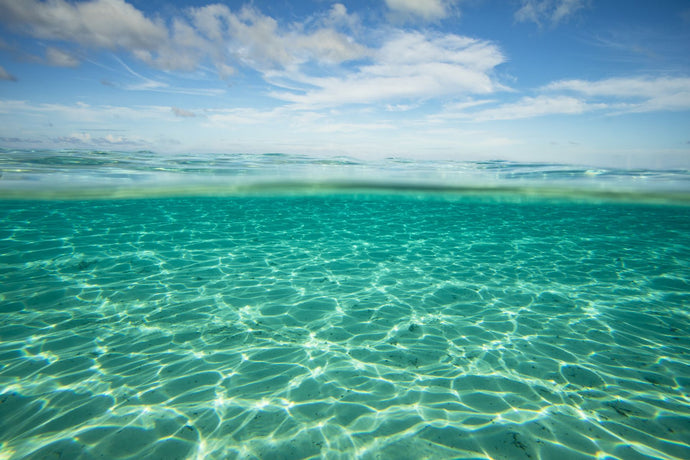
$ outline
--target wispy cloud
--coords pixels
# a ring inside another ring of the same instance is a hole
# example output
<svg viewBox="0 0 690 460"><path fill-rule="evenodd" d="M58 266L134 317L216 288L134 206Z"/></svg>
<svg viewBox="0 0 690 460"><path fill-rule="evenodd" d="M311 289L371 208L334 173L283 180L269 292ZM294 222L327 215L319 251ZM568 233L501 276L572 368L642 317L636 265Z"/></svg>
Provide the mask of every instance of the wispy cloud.
<svg viewBox="0 0 690 460"><path fill-rule="evenodd" d="M539 117L549 115L572 115L579 114L596 109L600 109L604 107L603 105L593 105L577 98L565 96L542 96L533 97L524 97L514 103L503 104L497 107L484 109L470 114L471 119L475 121L512 120Z"/></svg>
<svg viewBox="0 0 690 460"><path fill-rule="evenodd" d="M57 48L52 47L48 47L46 50L46 59L49 64L54 66L61 67L77 67L81 62L74 56L64 51Z"/></svg>
<svg viewBox="0 0 690 460"><path fill-rule="evenodd" d="M664 111L677 111L690 110L690 78L652 77L637 77L633 78L615 78L592 81L582 80L565 80L553 82L536 90L539 94L535 96L524 96L516 101L499 103L495 100L470 100L463 102L447 104L441 112L428 118L439 121L455 119L469 121L482 121L513 120L540 117L550 115L576 115L595 112L602 115L612 116L633 113Z"/></svg>
<svg viewBox="0 0 690 460"><path fill-rule="evenodd" d="M0 67L0 80L11 81L15 81L17 80L15 76L11 74L7 71L1 66Z"/></svg>
<svg viewBox="0 0 690 460"><path fill-rule="evenodd" d="M385 0L387 7L395 14L405 19L420 19L426 21L436 20L446 17L451 10L451 5L456 2L449 0Z"/></svg>
<svg viewBox="0 0 690 460"><path fill-rule="evenodd" d="M171 107L171 109L175 116L185 118L190 118L197 117L195 113L188 110L183 109L176 107Z"/></svg>
<svg viewBox="0 0 690 460"><path fill-rule="evenodd" d="M690 110L690 77L635 77L633 78L613 78L594 81L582 80L566 80L554 82L548 85L544 89L551 92L555 91L576 93L594 100L607 102L618 112L638 112L661 111Z"/></svg>
<svg viewBox="0 0 690 460"><path fill-rule="evenodd" d="M120 86L123 89L133 91L150 91L174 94L180 94L204 96L217 96L225 93L225 89L213 88L192 88L188 87L172 86L165 82L145 76L134 70L122 60L115 56L114 58L131 77L135 79L129 83ZM109 81L101 81L105 86L118 86Z"/></svg>
<svg viewBox="0 0 690 460"><path fill-rule="evenodd" d="M553 26L557 25L562 22L566 21L578 11L584 8L588 4L588 0L522 0L521 6L514 15L516 22L533 22L540 26L547 24Z"/></svg>
<svg viewBox="0 0 690 460"><path fill-rule="evenodd" d="M164 119L167 115L171 120L173 116L170 112L170 107L154 106L134 106L130 107L107 105L94 105L82 103L69 104L33 103L23 100L16 100L0 99L0 114L34 117L40 117L48 121L57 119L64 123L73 122L81 123L88 120L92 128L104 125L110 127L121 124L126 121L127 123L140 120L155 120Z"/></svg>

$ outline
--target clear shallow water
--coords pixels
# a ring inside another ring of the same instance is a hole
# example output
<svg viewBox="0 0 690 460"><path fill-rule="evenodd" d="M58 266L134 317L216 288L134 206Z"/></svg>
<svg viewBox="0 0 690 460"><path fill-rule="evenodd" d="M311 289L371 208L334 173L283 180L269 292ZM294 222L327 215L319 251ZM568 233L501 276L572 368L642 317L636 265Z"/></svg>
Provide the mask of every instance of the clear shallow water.
<svg viewBox="0 0 690 460"><path fill-rule="evenodd" d="M621 458L690 458L690 208L681 200L655 205L628 193L626 201L541 196L539 190L472 193L377 187L374 193L334 187L327 190L282 185L279 193L254 181L249 195L225 187L223 196L145 197L152 185L137 189L139 198L106 200L107 193L121 194L122 180L131 182L131 167L120 179L97 168L109 182L89 201L56 184L55 172L30 176L52 199L39 199L28 190L24 200L0 200L0 458L396 458ZM24 180L5 172L5 190ZM226 186L240 174L223 173ZM94 170L78 168L93 183Z"/></svg>

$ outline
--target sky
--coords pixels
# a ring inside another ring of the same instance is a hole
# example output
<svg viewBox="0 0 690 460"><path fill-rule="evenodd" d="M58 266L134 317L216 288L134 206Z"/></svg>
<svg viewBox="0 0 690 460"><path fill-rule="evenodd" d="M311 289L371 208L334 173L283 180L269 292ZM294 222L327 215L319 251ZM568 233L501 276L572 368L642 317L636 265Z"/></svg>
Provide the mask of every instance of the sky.
<svg viewBox="0 0 690 460"><path fill-rule="evenodd" d="M57 0L0 0L0 148L150 150L161 153L284 153L371 158L392 157L467 160L505 159L515 161L567 163L623 167L690 168L690 3L686 0L469 0L267 1Z"/></svg>

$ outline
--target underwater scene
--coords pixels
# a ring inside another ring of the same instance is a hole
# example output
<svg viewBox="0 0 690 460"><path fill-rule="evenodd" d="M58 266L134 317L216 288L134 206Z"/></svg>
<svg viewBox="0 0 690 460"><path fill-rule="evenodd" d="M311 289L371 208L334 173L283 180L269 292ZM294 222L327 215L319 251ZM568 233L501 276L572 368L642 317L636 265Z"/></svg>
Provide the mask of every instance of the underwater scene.
<svg viewBox="0 0 690 460"><path fill-rule="evenodd" d="M0 459L423 459L686 459L690 457L690 192L688 171L626 171L498 162L456 162L324 160L277 155L160 158L152 153L0 151Z"/></svg>

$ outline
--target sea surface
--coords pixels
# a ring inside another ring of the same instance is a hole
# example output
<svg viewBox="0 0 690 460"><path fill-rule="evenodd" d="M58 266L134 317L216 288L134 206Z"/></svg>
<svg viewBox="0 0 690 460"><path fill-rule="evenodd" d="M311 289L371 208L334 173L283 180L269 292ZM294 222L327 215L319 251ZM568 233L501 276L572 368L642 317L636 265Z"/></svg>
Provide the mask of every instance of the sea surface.
<svg viewBox="0 0 690 460"><path fill-rule="evenodd" d="M0 150L0 459L443 459L690 459L690 173L684 170L617 170L553 164L328 158L287 155L164 155L148 152L40 151Z"/></svg>

